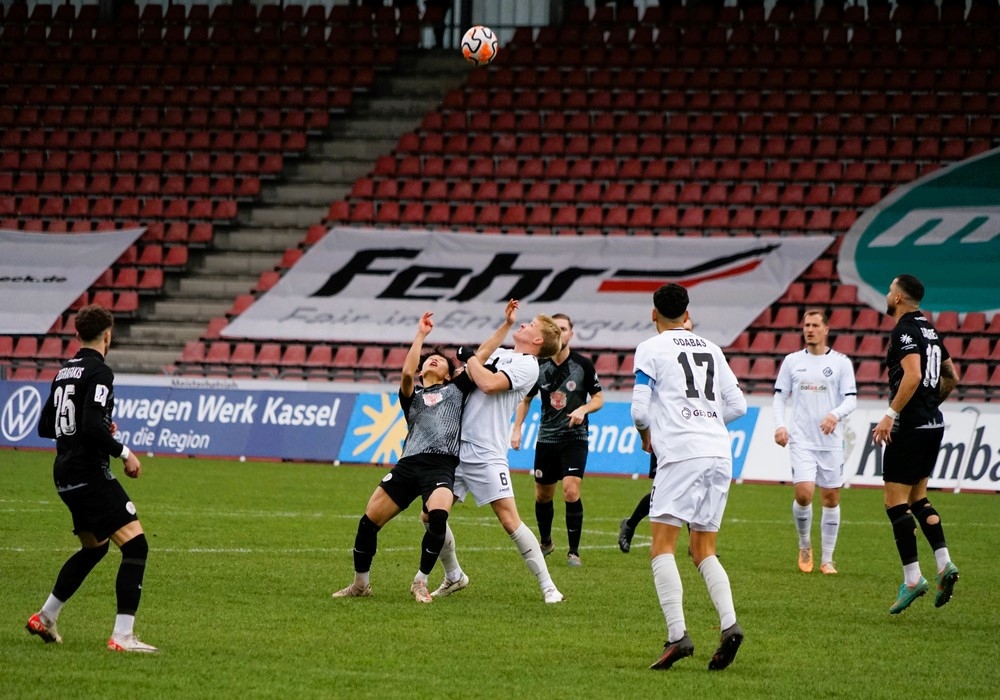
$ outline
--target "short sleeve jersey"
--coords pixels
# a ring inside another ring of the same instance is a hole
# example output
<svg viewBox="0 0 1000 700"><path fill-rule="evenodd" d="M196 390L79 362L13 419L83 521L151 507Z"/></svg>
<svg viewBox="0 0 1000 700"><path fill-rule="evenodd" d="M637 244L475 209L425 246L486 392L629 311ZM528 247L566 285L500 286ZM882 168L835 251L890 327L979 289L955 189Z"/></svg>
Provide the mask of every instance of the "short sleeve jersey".
<svg viewBox="0 0 1000 700"><path fill-rule="evenodd" d="M897 422L898 427L905 429L928 427L939 427L943 425L943 417L939 407L941 400L939 393L941 366L950 356L937 332L920 310L904 314L897 323L891 334L886 356L891 401L896 395L903 377L902 358L910 354L918 354L920 359L921 379L916 391L901 412Z"/></svg>
<svg viewBox="0 0 1000 700"><path fill-rule="evenodd" d="M464 373L457 376L454 381L427 387L417 387L411 396L399 395L400 404L407 421L408 433L404 443L402 458L425 454L445 455L457 458L459 454L462 415L465 398L476 386Z"/></svg>
<svg viewBox="0 0 1000 700"><path fill-rule="evenodd" d="M846 396L857 394L853 364L847 356L831 349L821 355L812 354L806 348L786 356L782 362L775 385L775 392L783 394L790 402L786 411L790 439L792 443L807 449L826 451L843 448L843 432L841 422L829 436L822 432L820 425L824 418L843 402Z"/></svg>
<svg viewBox="0 0 1000 700"><path fill-rule="evenodd" d="M635 354L634 367L636 372L642 372L652 379L650 407L650 428L654 454L669 457L670 462L701 457L732 457L730 438L723 418L725 403L723 397L727 390L738 388L738 382L723 353L717 345L691 332L679 329L665 331L639 344Z"/></svg>
<svg viewBox="0 0 1000 700"><path fill-rule="evenodd" d="M559 443L569 441L587 441L589 436L589 424L586 416L580 425L569 426L569 414L588 402L588 397L601 392L602 387L593 364L586 356L571 350L563 364L557 364L550 358L539 361L539 376L537 385L529 392L529 396L540 395L542 409L538 440L542 443Z"/></svg>
<svg viewBox="0 0 1000 700"><path fill-rule="evenodd" d="M115 478L110 470L110 456L119 456L122 447L111 435L114 405L114 374L99 352L84 347L61 368L52 382L48 399L43 408L39 424L39 434L44 437L56 437L56 448L53 475L57 490L64 491Z"/></svg>
<svg viewBox="0 0 1000 700"><path fill-rule="evenodd" d="M485 364L489 370L506 374L512 387L507 391L489 394L477 391L471 394L466 404L462 422L461 461L469 463L502 461L506 462L511 421L515 408L537 381L539 371L537 359L533 356L502 348L494 352Z"/></svg>

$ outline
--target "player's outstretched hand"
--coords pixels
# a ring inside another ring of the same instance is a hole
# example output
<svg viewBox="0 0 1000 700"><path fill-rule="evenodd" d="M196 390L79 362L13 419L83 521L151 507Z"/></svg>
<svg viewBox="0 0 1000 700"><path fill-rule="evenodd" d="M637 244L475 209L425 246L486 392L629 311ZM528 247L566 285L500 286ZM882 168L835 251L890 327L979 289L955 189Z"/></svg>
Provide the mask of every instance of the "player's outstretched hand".
<svg viewBox="0 0 1000 700"><path fill-rule="evenodd" d="M469 359L475 356L475 350L468 346L460 346L456 352L456 356L459 361L463 363L467 363Z"/></svg>
<svg viewBox="0 0 1000 700"><path fill-rule="evenodd" d="M510 299L505 306L505 319L508 324L513 325L517 323L517 310L519 307L519 301L515 299Z"/></svg>
<svg viewBox="0 0 1000 700"><path fill-rule="evenodd" d="M432 331L434 326L432 316L433 318L433 312L425 312L422 316L418 324L418 330L421 334L426 335Z"/></svg>

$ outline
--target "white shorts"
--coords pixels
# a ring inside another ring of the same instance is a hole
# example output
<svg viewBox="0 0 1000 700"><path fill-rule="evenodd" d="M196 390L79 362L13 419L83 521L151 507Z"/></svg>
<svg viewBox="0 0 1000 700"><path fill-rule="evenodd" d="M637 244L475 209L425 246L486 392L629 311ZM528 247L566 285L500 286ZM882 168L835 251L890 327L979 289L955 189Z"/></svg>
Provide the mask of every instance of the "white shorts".
<svg viewBox="0 0 1000 700"><path fill-rule="evenodd" d="M453 493L459 501L464 502L465 496L470 492L473 496L478 507L505 498L514 498L514 493L508 464L505 459L488 462L461 462L456 470Z"/></svg>
<svg viewBox="0 0 1000 700"><path fill-rule="evenodd" d="M650 520L679 527L686 523L695 531L719 532L732 479L732 461L730 457L701 457L658 465L651 496Z"/></svg>
<svg viewBox="0 0 1000 700"><path fill-rule="evenodd" d="M790 454L793 483L812 482L822 488L833 489L842 487L844 482L844 461L843 450L815 450L790 445Z"/></svg>

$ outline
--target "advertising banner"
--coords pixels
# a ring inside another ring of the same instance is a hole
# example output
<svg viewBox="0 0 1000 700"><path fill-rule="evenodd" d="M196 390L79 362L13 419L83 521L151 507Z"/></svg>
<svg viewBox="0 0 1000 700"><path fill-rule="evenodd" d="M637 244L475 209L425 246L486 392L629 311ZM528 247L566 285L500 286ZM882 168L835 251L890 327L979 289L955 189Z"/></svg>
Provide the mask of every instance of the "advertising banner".
<svg viewBox="0 0 1000 700"><path fill-rule="evenodd" d="M116 438L138 453L196 456L222 456L331 461L335 458L357 395L335 391L325 391L323 386L296 382L249 382L225 380L120 376L116 378L114 419L119 429ZM42 404L48 397L49 384L33 382L0 382L0 447L54 447L54 441L37 437L37 424Z"/></svg>
<svg viewBox="0 0 1000 700"><path fill-rule="evenodd" d="M406 435L406 425L395 394L369 394L359 397L349 423L339 458L343 462L368 462L391 465L399 458ZM587 471L592 473L646 476L648 472L649 454L642 451L638 433L633 427L629 403L625 401L606 401L602 410L589 416L589 449ZM532 470L540 418L539 404L536 400L530 409L522 431L522 449L510 450L508 455L511 468L517 470ZM753 406L745 416L729 425L734 457L734 478L739 476L747 456L759 409Z"/></svg>
<svg viewBox="0 0 1000 700"><path fill-rule="evenodd" d="M121 376L116 379L116 422L119 428L118 439L141 454L236 457L392 465L400 458L407 428L395 392L374 384L361 387L321 383ZM947 428L930 484L931 488L1000 492L1000 411L996 405L949 402L942 407ZM749 396L747 415L729 424L734 479L751 482L791 483L789 451L775 444L770 396ZM646 476L649 464L630 417L630 395L626 392L606 392L604 409L590 416L588 474ZM0 381L0 448L54 448L53 440L37 438L37 422L50 387L45 383ZM871 444L871 431L885 411L885 401L861 400L857 409L845 420L845 486L882 486L882 448ZM540 416L537 401L532 404L524 425L522 450L508 452L512 470L532 470Z"/></svg>
<svg viewBox="0 0 1000 700"><path fill-rule="evenodd" d="M108 232L63 234L0 230L0 296L5 301L0 308L0 334L19 335L44 335L59 316L107 270L143 233L144 228Z"/></svg>
<svg viewBox="0 0 1000 700"><path fill-rule="evenodd" d="M565 313L574 320L574 347L631 349L654 333L650 319L653 292L665 282L677 282L688 288L698 333L724 347L729 344L833 242L831 236L718 238L513 236L419 231L336 228L314 245L276 285L221 331L227 337L391 343L408 344L421 313L430 310L435 313L434 343L459 344L481 341L501 322L503 302L513 297L522 301L522 322L537 314Z"/></svg>

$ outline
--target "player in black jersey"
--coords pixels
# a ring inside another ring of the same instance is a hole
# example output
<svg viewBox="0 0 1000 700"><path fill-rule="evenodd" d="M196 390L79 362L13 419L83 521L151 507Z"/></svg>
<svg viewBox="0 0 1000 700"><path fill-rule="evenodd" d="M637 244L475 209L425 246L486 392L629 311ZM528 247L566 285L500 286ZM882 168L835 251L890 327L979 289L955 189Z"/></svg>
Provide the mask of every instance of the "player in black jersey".
<svg viewBox="0 0 1000 700"><path fill-rule="evenodd" d="M355 578L349 586L332 594L334 598L371 596L370 567L377 549L377 535L380 529L420 496L427 515L426 532L422 540L420 565L410 590L417 602L431 603L433 599L427 589L427 577L437 561L445 538L448 516L452 505L455 473L459 460L461 421L466 396L477 387L469 373L458 374L452 381L455 365L437 349L423 355L423 341L433 328L432 312L426 312L420 319L416 336L404 361L398 395L407 422L408 432L400 460L374 491L359 522L353 553ZM414 387L418 369L423 386Z"/></svg>
<svg viewBox="0 0 1000 700"><path fill-rule="evenodd" d="M137 479L141 473L141 462L129 449L113 438L114 374L104 361L111 343L113 316L106 308L93 305L81 308L76 315L75 324L81 347L75 357L66 362L53 380L49 397L43 408L38 427L39 436L56 439L54 478L56 490L72 514L74 531L83 546L62 567L52 592L40 611L29 618L25 629L49 643L62 641L55 625L61 609L108 550L110 541L120 548L122 558L116 581L117 611L113 633L106 646L109 650L131 652L157 652L156 648L140 641L134 636L134 619L139 604L148 550L148 545L134 505L111 471L109 463L112 457L123 459L125 476Z"/></svg>
<svg viewBox="0 0 1000 700"><path fill-rule="evenodd" d="M958 373L939 335L918 307L924 295L924 285L913 275L899 275L891 283L887 297L887 313L897 321L890 338L886 357L890 394L890 404L885 414L873 430L873 442L885 445L883 460L884 503L894 534L904 573L904 580L889 613L899 614L930 588L920 571L914 523L914 515L935 554L937 574L936 608L945 605L950 599L959 574L950 557L939 515L927 498L927 484L936 462L944 431L943 415L938 407L958 383Z"/></svg>
<svg viewBox="0 0 1000 700"><path fill-rule="evenodd" d="M604 403L601 384L593 364L587 357L570 349L569 343L573 336L573 323L566 314L554 314L552 318L561 330L562 350L552 357L540 360L538 381L516 408L510 446L520 450L523 424L534 396L540 394L542 410L534 462L535 490L535 512L538 525L541 551L547 556L554 550L551 534L554 511L553 500L557 481L562 481L562 485L568 541L567 563L571 566L581 566L579 551L583 519L583 505L580 495L589 449L589 432L588 415L601 409Z"/></svg>

